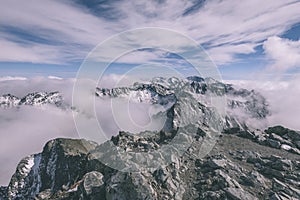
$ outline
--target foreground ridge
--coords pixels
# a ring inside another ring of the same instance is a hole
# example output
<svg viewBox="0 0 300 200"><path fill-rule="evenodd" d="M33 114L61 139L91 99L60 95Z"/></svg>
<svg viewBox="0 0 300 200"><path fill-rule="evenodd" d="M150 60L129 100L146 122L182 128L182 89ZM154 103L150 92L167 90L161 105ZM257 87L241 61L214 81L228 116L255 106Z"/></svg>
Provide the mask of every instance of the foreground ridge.
<svg viewBox="0 0 300 200"><path fill-rule="evenodd" d="M172 163L167 166L153 170L143 171L143 173L125 173L110 168L99 161L94 155L101 153L107 153L104 148L105 144L100 145L81 139L65 139L61 138L49 141L45 146L42 153L29 156L20 161L8 187L1 187L1 199L29 199L33 198L40 199L242 199L300 199L300 193L299 187L300 181L300 157L296 151L288 151L272 146L267 143L257 142L238 132L224 133L211 153L204 158L198 159L195 153L198 147L196 143L181 157L176 158ZM126 133L121 133L110 141L122 148L126 147L138 151L145 151L144 147L148 145L153 147L161 145L163 141L169 140L168 134L161 132L157 134L157 143L151 139L137 136L133 137ZM282 135L289 140L300 136L300 133L277 126L261 132L266 138ZM300 147L294 147L298 152Z"/></svg>

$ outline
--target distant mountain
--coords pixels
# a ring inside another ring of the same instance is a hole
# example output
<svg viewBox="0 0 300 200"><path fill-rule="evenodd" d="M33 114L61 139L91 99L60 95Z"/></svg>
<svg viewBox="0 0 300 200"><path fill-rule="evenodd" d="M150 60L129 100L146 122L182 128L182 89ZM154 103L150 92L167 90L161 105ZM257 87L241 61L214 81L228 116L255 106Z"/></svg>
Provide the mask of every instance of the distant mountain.
<svg viewBox="0 0 300 200"><path fill-rule="evenodd" d="M148 83L136 83L131 86L110 89L102 88L96 88L95 95L101 98L126 98L134 102L144 102L153 104L168 105L174 105L164 114L180 113L176 111L177 107L185 107L185 110L189 111L193 110L194 116L190 115L190 118L184 120L190 122L192 117L196 119L195 123L205 123L209 126L207 121L211 116L216 114L214 105L212 103L212 98L216 96L222 98L226 112L226 114L221 120L222 125L228 128L237 127L242 128L252 126L251 124L247 124L247 120L252 119L265 119L270 113L266 99L260 94L253 90L239 89L235 89L233 85L220 82L211 78L204 78L193 76L186 79L180 79L175 77L169 78L158 77L154 78ZM0 95L0 108L8 108L19 107L25 105L35 106L52 105L65 109L75 109L79 112L78 108L74 108L64 101L63 95L58 92L34 92L20 98L10 94ZM166 124L167 127L172 129L174 124L169 119L169 124ZM200 113L206 116L200 116ZM206 122L202 121L206 119Z"/></svg>
<svg viewBox="0 0 300 200"><path fill-rule="evenodd" d="M184 80L176 78L156 78L147 83L136 83L132 86L109 89L96 88L96 95L100 98L126 98L135 102L144 102L163 105L171 104L165 112L167 119L165 127L160 131L147 131L136 134L120 131L118 135L100 145L90 141L60 138L49 141L44 147L41 153L32 155L25 158L18 164L16 171L7 187L0 187L0 199L154 199L229 199L235 200L272 199L300 199L300 133L280 126L270 127L265 130L260 130L253 124L248 124L247 119L263 120L266 116L270 114L266 100L258 92L241 89L235 89L232 85L219 82L210 78L190 77ZM224 97L226 96L224 104L227 110L226 115L219 115L218 109L211 104L211 97ZM207 156L201 158L201 152L205 152L206 142L216 138L216 144ZM172 143L175 148L168 148ZM123 171L112 168L116 166ZM130 172L123 172L127 170L134 170ZM157 163L163 164L157 167Z"/></svg>
<svg viewBox="0 0 300 200"><path fill-rule="evenodd" d="M65 103L63 100L62 94L58 92L33 92L35 93L30 93L25 96L21 98L15 96L10 94L7 94L0 96L0 107L3 108L9 108L16 107L24 105L38 106L41 105L50 104L55 105L59 107L63 106Z"/></svg>
<svg viewBox="0 0 300 200"><path fill-rule="evenodd" d="M110 89L100 88L96 88L96 95L101 98L125 98L135 102L146 102L154 104L159 104L163 105L171 103L175 105L168 112L180 113L173 111L177 109L177 104L182 104L178 107L185 107L185 110L191 113L195 113L199 115L203 112L205 116L195 116L198 123L210 117L206 115L216 113L212 110L216 109L212 103L212 98L216 97L221 97L226 111L226 115L222 120L222 125L228 128L237 127L247 127L252 125L246 123L246 119L258 119L260 120L266 118L270 113L266 99L260 94L251 89L251 91L244 89L236 89L230 84L225 84L211 78L204 78L193 76L186 79L180 79L175 77L167 78L158 77L153 79L148 83L136 83L129 87L122 87ZM195 121L191 119L185 119L188 121Z"/></svg>

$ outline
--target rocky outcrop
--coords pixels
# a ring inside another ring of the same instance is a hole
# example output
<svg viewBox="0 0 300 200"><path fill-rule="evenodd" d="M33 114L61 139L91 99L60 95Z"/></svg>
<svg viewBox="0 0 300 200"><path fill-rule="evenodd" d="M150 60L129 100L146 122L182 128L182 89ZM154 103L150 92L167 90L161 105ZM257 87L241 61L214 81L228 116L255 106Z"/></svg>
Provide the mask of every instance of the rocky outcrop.
<svg viewBox="0 0 300 200"><path fill-rule="evenodd" d="M143 170L142 172L122 172L111 168L101 162L94 156L95 152L107 154L103 144L99 145L83 140L60 139L52 140L46 144L42 153L27 157L20 162L9 186L1 189L2 198L13 199L28 199L32 198L41 199L238 199L242 200L249 199L300 199L300 155L273 148L239 136L224 134L209 155L201 159L197 157L197 144L192 145L185 154L175 159L167 166L154 169ZM113 137L111 141L114 145L137 152L143 152L155 149L172 138L172 134L158 132L154 138L148 137L142 139L135 135L133 136L128 133L121 133L118 137Z"/></svg>
<svg viewBox="0 0 300 200"><path fill-rule="evenodd" d="M7 187L1 186L0 189L0 200L8 199L7 194Z"/></svg>
<svg viewBox="0 0 300 200"><path fill-rule="evenodd" d="M48 142L43 149L42 153L29 156L20 161L18 165L15 173L12 177L6 191L8 199L29 199L34 197L41 192L42 197L44 192L49 190L52 194L66 187L69 187L75 183L86 173L85 169L86 161L86 154L95 147L95 144L84 140L62 139L56 139Z"/></svg>
<svg viewBox="0 0 300 200"><path fill-rule="evenodd" d="M300 132L288 129L281 126L273 126L275 127L270 127L267 129L263 131L257 130L242 130L238 128L233 128L227 129L223 132L226 134L234 134L240 137L246 138L251 140L259 144L286 151L296 154L300 155Z"/></svg>

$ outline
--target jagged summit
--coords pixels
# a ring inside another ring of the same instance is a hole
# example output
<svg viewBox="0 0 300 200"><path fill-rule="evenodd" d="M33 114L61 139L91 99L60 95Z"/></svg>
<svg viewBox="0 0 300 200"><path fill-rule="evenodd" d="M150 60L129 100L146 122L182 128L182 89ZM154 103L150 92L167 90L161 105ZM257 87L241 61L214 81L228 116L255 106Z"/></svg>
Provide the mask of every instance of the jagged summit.
<svg viewBox="0 0 300 200"><path fill-rule="evenodd" d="M208 108L211 101L211 97L215 95L226 98L227 105L224 105L228 111L228 115L227 119L233 119L228 124L235 124L240 122L235 122L236 115L241 113L251 118L265 118L269 113L267 102L263 96L252 90L251 91L244 89L235 89L233 85L220 82L211 78L203 78L195 76L192 76L185 79L181 79L176 77L167 78L159 77L154 78L146 83L137 82L131 86L108 89L104 88L96 88L96 96L103 98L103 97L112 98L127 98L135 102L141 102L164 105L170 105L175 103L180 96L190 96L190 99L197 99L195 100ZM10 94L0 96L0 108L11 108L26 105L37 106L50 104L62 108L72 108L64 100L62 94L58 92L34 92L20 98Z"/></svg>
<svg viewBox="0 0 300 200"><path fill-rule="evenodd" d="M10 107L14 107L18 105L19 105L20 101L21 100L17 97L13 95L9 94L5 94L5 95L0 96L0 107L5 108Z"/></svg>
<svg viewBox="0 0 300 200"><path fill-rule="evenodd" d="M187 77L188 80L198 82L204 82L205 81L204 78L197 76L191 76Z"/></svg>
<svg viewBox="0 0 300 200"><path fill-rule="evenodd" d="M36 92L30 93L25 96L21 98L15 96L10 94L7 94L0 96L0 107L3 108L9 108L16 107L24 105L37 106L48 104L55 105L59 107L63 106L65 103L62 94L56 91L57 92Z"/></svg>
<svg viewBox="0 0 300 200"><path fill-rule="evenodd" d="M136 83L131 86L108 89L102 88L96 88L96 96L103 98L126 98L131 101L165 105L168 104L176 104L176 102L180 102L188 107L187 110L194 107L194 112L199 112L211 110L214 105L211 105L212 99L215 96L223 98L224 102L223 106L226 110L226 116L223 120L228 127L237 126L241 127L245 126L249 126L252 124L245 124L246 120L251 118L258 119L266 118L270 113L266 99L259 93L253 90L250 91L246 89L235 89L233 85L220 82L211 78L204 78L193 76L186 79L182 79L175 77L167 78L159 77L153 78L149 83ZM198 103L202 105L198 107L194 105L198 104ZM181 98L184 101L180 101Z"/></svg>

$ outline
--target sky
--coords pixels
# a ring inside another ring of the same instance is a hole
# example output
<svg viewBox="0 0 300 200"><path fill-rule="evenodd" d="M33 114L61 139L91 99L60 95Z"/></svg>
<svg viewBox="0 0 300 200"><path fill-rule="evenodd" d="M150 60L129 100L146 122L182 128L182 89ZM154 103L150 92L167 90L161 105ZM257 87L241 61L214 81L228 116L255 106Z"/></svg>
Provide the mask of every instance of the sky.
<svg viewBox="0 0 300 200"><path fill-rule="evenodd" d="M289 79L290 75L299 74L300 56L300 0L247 0L243 1L235 0L151 0L131 0L127 1L117 0L92 0L88 1L80 0L69 1L65 0L46 0L42 1L32 0L25 1L11 0L2 0L0 11L0 76L22 76L26 77L43 76L75 77L77 71L86 57L98 44L119 33L137 28L154 27L169 29L183 34L192 39L205 50L211 59L217 66L223 79L255 79L259 77L263 79L270 78ZM176 57L169 56L168 52L146 51L138 51L137 55L133 54L115 62L119 69L145 63L165 63L171 66L181 64ZM114 73L118 73L118 68L115 69Z"/></svg>

